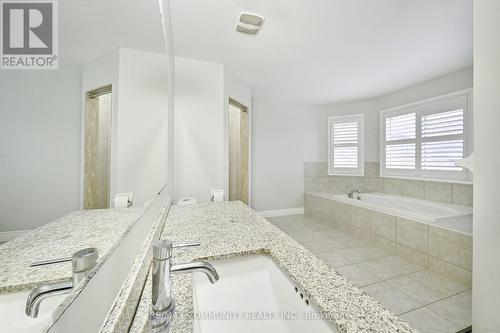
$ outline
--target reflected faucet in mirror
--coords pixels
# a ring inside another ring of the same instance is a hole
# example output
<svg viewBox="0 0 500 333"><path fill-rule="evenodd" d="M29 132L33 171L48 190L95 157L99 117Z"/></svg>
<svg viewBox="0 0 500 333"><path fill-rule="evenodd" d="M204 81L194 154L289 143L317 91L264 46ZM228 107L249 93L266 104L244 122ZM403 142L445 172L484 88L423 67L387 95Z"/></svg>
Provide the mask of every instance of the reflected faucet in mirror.
<svg viewBox="0 0 500 333"><path fill-rule="evenodd" d="M42 285L33 290L28 296L25 309L26 315L32 318L36 318L38 315L40 305L44 299L54 296L68 293L77 288L79 285L97 265L98 253L97 248L88 248L77 251L71 256L73 276L71 281L59 282ZM39 266L69 261L69 258L64 258L62 259L49 260L31 264L31 267Z"/></svg>

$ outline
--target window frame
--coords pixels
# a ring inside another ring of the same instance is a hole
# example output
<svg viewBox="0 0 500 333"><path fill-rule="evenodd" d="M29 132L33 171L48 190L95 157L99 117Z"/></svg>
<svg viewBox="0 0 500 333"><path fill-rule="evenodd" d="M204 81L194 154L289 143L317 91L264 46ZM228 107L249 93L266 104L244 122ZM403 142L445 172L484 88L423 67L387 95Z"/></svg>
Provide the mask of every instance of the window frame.
<svg viewBox="0 0 500 333"><path fill-rule="evenodd" d="M328 117L328 175L333 176L356 176L363 177L364 175L365 146L364 119L364 113L350 115L334 116ZM332 133L332 126L336 123L347 123L350 122L358 122L358 141L357 145L358 149L357 164L358 164L357 168L335 168L333 163L334 159L334 155L332 149L333 144L331 135Z"/></svg>
<svg viewBox="0 0 500 333"><path fill-rule="evenodd" d="M458 137L463 137L463 152L464 158L468 156L473 152L472 131L472 89L466 89L455 92L412 103L391 108L380 111L380 176L384 178L394 178L409 179L472 184L472 173L464 167L461 171L452 171L422 170L421 166L421 162L422 143L452 140ZM386 120L388 114L392 117L411 113L416 113L416 135L415 139L401 140L395 141L395 144L410 143L415 143L416 147L415 162L415 170L391 169L385 168L386 158L386 145L393 143L390 141L386 141ZM464 125L463 134L456 135L429 137L423 138L421 132L422 116L454 110L458 108L463 109L464 115Z"/></svg>

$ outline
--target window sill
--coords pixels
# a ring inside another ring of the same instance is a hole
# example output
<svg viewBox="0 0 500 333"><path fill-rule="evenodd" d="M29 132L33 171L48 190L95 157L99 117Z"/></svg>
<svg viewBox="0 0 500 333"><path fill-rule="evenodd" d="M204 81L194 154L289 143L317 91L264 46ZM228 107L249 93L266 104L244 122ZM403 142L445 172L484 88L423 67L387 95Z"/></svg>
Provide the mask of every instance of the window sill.
<svg viewBox="0 0 500 333"><path fill-rule="evenodd" d="M380 177L381 178L401 179L405 180L426 181L430 182L449 183L468 185L473 185L473 181L463 180L443 179L433 178L413 177L406 176L392 175L385 175L381 174Z"/></svg>
<svg viewBox="0 0 500 333"><path fill-rule="evenodd" d="M364 173L360 174L359 173L355 174L345 173L328 173L328 176L338 176L355 177L364 177Z"/></svg>

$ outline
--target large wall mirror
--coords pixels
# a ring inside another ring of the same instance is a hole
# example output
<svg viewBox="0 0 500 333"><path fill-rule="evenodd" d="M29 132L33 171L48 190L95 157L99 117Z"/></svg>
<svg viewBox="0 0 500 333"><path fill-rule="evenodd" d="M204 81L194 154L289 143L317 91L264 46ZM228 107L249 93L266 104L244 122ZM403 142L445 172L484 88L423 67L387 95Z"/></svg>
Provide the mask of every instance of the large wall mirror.
<svg viewBox="0 0 500 333"><path fill-rule="evenodd" d="M159 2L123 0L90 1L86 0L58 1L47 0L33 7L12 3L1 8L9 18L8 45L20 53L26 48L35 47L34 57L49 59L40 53L50 44L53 64L37 63L19 68L13 66L16 55L2 58L3 67L0 73L0 332L39 332L64 311L60 308L54 312L77 288L78 281L71 263L72 256L79 251L82 259L99 268L144 215L167 181L168 157L168 64ZM28 294L41 285L53 286L54 283L68 283L58 287L67 291L36 306L33 300L30 310L25 310ZM14 27L29 24L27 38L20 38ZM22 21L24 13L29 13L29 22Z"/></svg>

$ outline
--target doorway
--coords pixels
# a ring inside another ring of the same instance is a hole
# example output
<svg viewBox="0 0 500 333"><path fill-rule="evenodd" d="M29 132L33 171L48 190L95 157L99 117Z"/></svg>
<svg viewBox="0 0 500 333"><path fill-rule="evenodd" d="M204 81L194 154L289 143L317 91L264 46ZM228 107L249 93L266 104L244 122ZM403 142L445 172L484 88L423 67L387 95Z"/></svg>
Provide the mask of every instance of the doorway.
<svg viewBox="0 0 500 333"><path fill-rule="evenodd" d="M249 121L248 108L235 100L229 97L229 114L228 118L229 136L229 201L239 200L248 205L249 189L249 128Z"/></svg>
<svg viewBox="0 0 500 333"><path fill-rule="evenodd" d="M86 93L85 104L85 129L84 174L83 209L101 209L110 207L110 170L111 146L112 86L107 86Z"/></svg>

